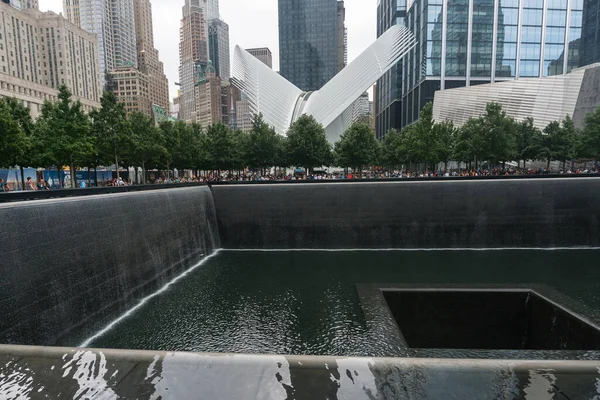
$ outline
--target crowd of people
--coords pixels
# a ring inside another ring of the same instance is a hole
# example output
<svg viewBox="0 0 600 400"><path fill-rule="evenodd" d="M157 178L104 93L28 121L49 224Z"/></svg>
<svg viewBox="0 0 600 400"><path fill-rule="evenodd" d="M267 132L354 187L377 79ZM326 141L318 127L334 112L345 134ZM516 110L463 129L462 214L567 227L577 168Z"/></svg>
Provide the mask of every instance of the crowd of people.
<svg viewBox="0 0 600 400"><path fill-rule="evenodd" d="M263 174L256 172L228 173L210 173L205 175L195 176L169 177L161 176L157 178L147 180L145 184L170 184L193 183L230 182L284 181L319 180L377 179L399 179L422 178L507 176L560 174L561 175L577 175L600 174L600 168L584 168L562 171L545 170L545 169L500 168L486 169L442 170L419 172L405 170L383 171L364 171L360 174L340 172L316 171L307 175L303 172L283 173L271 173ZM11 185L0 178L0 192L21 191L38 191L49 190L55 187L42 178L34 179L27 177L23 190L20 185ZM130 186L136 184L129 178L118 177L97 183L100 187ZM88 186L88 181L80 181L77 186L82 189Z"/></svg>

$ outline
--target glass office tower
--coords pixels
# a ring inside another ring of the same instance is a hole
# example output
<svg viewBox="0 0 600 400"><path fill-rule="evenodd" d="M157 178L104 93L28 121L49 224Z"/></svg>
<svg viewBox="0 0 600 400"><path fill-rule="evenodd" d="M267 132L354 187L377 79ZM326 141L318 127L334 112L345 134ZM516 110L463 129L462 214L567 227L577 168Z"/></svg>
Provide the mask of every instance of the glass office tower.
<svg viewBox="0 0 600 400"><path fill-rule="evenodd" d="M280 58L280 74L303 91L314 91L319 89L338 73L338 9L337 0L279 0L279 36Z"/></svg>
<svg viewBox="0 0 600 400"><path fill-rule="evenodd" d="M403 23L417 36L419 44L399 63L397 72L388 83L383 78L377 85L376 132L381 139L390 128L401 129L417 120L421 109L428 102L433 100L435 91L440 90L508 80L564 74L575 68L600 61L598 34L599 0L415 0L403 11L401 5L395 4L403 0L380 0L378 7L378 36L387 25ZM383 12L387 6L394 6L398 17L394 19Z"/></svg>

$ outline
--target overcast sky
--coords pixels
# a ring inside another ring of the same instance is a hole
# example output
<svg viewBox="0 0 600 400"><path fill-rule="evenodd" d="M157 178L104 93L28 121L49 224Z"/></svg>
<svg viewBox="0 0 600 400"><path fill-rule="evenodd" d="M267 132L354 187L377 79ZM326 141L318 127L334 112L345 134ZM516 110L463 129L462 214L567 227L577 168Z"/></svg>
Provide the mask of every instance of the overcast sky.
<svg viewBox="0 0 600 400"><path fill-rule="evenodd" d="M220 0L220 15L230 26L230 51L232 52L236 45L246 48L261 47L269 47L273 54L274 60L274 69L278 70L279 61L278 44L278 21L277 0ZM178 55L179 30L184 0L151 0L153 8L154 34L155 45L160 53L160 59L165 63L165 72L168 78L172 97L177 94L174 83L178 81L179 53ZM348 29L348 55L350 61L360 54L376 37L376 8L377 0L345 0L346 14L346 25ZM51 10L61 14L63 0L38 0L42 11Z"/></svg>

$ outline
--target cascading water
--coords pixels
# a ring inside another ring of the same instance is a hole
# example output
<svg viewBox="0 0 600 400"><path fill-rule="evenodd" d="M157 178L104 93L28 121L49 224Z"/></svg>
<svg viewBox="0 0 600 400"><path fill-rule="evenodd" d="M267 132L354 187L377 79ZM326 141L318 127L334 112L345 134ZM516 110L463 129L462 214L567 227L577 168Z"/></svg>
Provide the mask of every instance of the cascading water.
<svg viewBox="0 0 600 400"><path fill-rule="evenodd" d="M0 283L2 287L0 306L0 343L59 345L76 345L118 315L123 313L210 254L221 246L213 197L208 187L186 188L14 203L0 205L0 218L3 222L2 241L4 256L0 258Z"/></svg>

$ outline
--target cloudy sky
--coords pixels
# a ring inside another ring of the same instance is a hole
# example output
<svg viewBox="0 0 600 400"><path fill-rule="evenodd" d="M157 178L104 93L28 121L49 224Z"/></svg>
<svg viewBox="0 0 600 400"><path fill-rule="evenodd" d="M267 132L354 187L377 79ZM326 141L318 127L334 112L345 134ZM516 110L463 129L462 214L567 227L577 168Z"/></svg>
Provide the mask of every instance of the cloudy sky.
<svg viewBox="0 0 600 400"><path fill-rule="evenodd" d="M220 15L230 26L230 49L232 53L236 44L244 48L261 47L269 47L273 53L274 59L274 68L278 70L279 61L278 52L278 21L277 0L220 0ZM165 71L169 80L172 98L176 93L174 82L178 82L178 70L179 58L178 49L180 20L182 16L181 11L185 0L151 0L153 12L155 44L165 65ZM350 61L361 53L376 37L376 10L377 0L345 0L346 12L346 25L348 29L348 53ZM51 10L58 13L62 12L62 0L38 0L42 11Z"/></svg>

